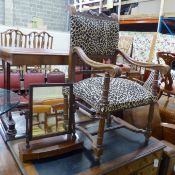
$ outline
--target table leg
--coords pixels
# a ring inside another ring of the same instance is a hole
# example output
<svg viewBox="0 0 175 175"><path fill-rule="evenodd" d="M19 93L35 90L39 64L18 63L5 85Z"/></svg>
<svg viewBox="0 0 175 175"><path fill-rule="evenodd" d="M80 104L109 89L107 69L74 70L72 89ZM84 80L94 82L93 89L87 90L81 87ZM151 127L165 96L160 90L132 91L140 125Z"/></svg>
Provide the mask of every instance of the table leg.
<svg viewBox="0 0 175 175"><path fill-rule="evenodd" d="M11 112L8 112L7 115L8 120L7 121L7 129L6 133L7 133L9 137L14 137L16 133L15 124L15 122L12 117ZM6 80L5 84L5 88L8 90L10 90L10 64L6 62L5 65L6 69L5 67L5 82ZM9 97L11 96L7 97L7 98L11 98ZM11 99L6 99L9 100Z"/></svg>
<svg viewBox="0 0 175 175"><path fill-rule="evenodd" d="M5 63L5 68L4 72L5 76L5 88L8 90L10 90L10 64L6 62Z"/></svg>
<svg viewBox="0 0 175 175"><path fill-rule="evenodd" d="M5 74L6 70L6 65L4 60L2 60L2 66L4 74L4 87L5 89L6 78Z"/></svg>
<svg viewBox="0 0 175 175"><path fill-rule="evenodd" d="M8 135L8 136L13 137L15 136L17 132L15 128L15 122L12 117L11 112L9 112L8 115L8 119L7 123L8 127L7 125L8 128L6 132Z"/></svg>

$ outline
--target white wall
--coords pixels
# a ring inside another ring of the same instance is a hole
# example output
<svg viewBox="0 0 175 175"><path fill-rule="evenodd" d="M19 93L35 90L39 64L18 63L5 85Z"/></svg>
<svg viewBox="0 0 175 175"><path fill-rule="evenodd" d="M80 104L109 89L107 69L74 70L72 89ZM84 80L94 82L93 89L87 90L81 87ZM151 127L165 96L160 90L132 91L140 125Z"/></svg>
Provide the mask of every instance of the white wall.
<svg viewBox="0 0 175 175"><path fill-rule="evenodd" d="M134 8L133 8L131 13L136 15L143 14L151 15L152 14L156 14L157 16L159 15L160 7L160 1L162 0L146 0L138 3L140 4L136 7Z"/></svg>
<svg viewBox="0 0 175 175"><path fill-rule="evenodd" d="M167 13L174 13L175 15L175 0L165 0L164 5L164 12Z"/></svg>
<svg viewBox="0 0 175 175"><path fill-rule="evenodd" d="M144 0L146 1L139 2L139 3L138 7L134 8L133 8L131 13L134 15L145 14L149 15L153 14L155 15L156 13L158 17L160 10L160 6L161 0ZM164 11L165 15L167 13L171 13L175 14L175 0L164 0Z"/></svg>

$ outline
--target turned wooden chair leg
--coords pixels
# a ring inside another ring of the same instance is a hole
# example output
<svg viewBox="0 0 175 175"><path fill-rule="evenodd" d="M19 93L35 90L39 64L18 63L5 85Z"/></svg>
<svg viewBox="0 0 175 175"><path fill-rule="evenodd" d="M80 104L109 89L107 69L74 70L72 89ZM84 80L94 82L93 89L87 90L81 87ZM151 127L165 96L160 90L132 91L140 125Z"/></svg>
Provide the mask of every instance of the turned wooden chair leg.
<svg viewBox="0 0 175 175"><path fill-rule="evenodd" d="M48 129L48 116L46 112L45 115L45 119L44 126L45 124L44 128L45 126L44 130L45 128L45 133L47 133Z"/></svg>
<svg viewBox="0 0 175 175"><path fill-rule="evenodd" d="M154 113L154 109L155 103L154 104L150 104L148 118L146 130L145 137L145 144L147 145L149 141L150 135L151 137L152 127L152 122Z"/></svg>
<svg viewBox="0 0 175 175"><path fill-rule="evenodd" d="M96 145L95 152L96 156L96 160L99 160L101 155L102 155L103 151L102 144L103 144L104 130L105 124L106 114L105 116L104 114L100 116L99 124L98 128L98 132Z"/></svg>
<svg viewBox="0 0 175 175"><path fill-rule="evenodd" d="M57 111L55 111L56 118L55 116L56 122L56 132L58 129L58 120L57 115Z"/></svg>
<svg viewBox="0 0 175 175"><path fill-rule="evenodd" d="M37 121L39 124L39 113L37 113L36 116Z"/></svg>
<svg viewBox="0 0 175 175"><path fill-rule="evenodd" d="M112 119L110 114L108 114L107 120L106 124L108 128L109 127L111 126Z"/></svg>

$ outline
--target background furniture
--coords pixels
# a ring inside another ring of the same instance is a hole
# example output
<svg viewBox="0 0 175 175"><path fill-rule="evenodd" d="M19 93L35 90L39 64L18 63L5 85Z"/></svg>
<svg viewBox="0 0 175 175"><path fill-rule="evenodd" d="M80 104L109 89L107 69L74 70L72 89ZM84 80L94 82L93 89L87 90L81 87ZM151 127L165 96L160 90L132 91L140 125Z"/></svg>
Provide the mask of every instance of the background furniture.
<svg viewBox="0 0 175 175"><path fill-rule="evenodd" d="M10 88L12 91L16 91L16 92L20 93L21 86L20 83L20 73L18 72L12 72L10 73L11 79L10 84ZM0 88L4 88L4 73L2 73L4 72L0 73Z"/></svg>
<svg viewBox="0 0 175 175"><path fill-rule="evenodd" d="M31 32L27 34L22 33L20 30L13 29L9 29L4 32L1 32L0 35L1 46L6 47L12 47L31 48L39 48L52 49L53 40L53 36L46 32L41 32L39 33L35 31ZM19 78L23 79L23 74L28 70L33 69L33 67L25 66L20 66L16 69L20 72L21 77ZM35 65L34 67L41 71L44 70L46 75L46 73L49 69L50 71L50 65L46 70L46 64L43 69L40 64L39 66ZM4 66L4 63L3 64Z"/></svg>
<svg viewBox="0 0 175 175"><path fill-rule="evenodd" d="M37 121L35 122L33 122L33 127L34 125L38 125L38 126L43 123L44 125L45 135L47 132L48 126L47 122L48 114L51 113L51 106L49 105L33 105L33 113L37 113L36 114ZM40 114L44 114L44 122L40 122L39 116Z"/></svg>
<svg viewBox="0 0 175 175"><path fill-rule="evenodd" d="M58 69L54 69L54 70L48 73L47 76L47 83L65 83L65 73L62 72Z"/></svg>
<svg viewBox="0 0 175 175"><path fill-rule="evenodd" d="M174 133L175 128L174 123L175 125L174 117L175 111L173 107L174 107L174 97L170 97L167 102L167 96L163 96L158 100L159 106L158 103L155 107L154 115L152 125L153 130L152 131L152 136L160 140L164 144L165 144L166 148L164 148L163 157L162 161L161 162L159 174L162 175L166 175L173 174L174 172L175 148L174 144L175 144L174 140L175 136L175 131ZM147 106L141 106L143 107L138 107L134 109L129 109L124 111L123 114L123 119L138 128L145 128L146 126L145 122L147 119L147 112L149 107Z"/></svg>
<svg viewBox="0 0 175 175"><path fill-rule="evenodd" d="M12 118L11 112L10 111L15 108L16 108L20 101L19 96L15 93L11 91L3 89L0 89L0 120L1 118L0 127L0 131L2 136L5 141L10 138L13 138L16 133L17 132L15 128L15 124ZM6 121L6 132L3 132L2 126ZM4 114L8 113L8 116Z"/></svg>
<svg viewBox="0 0 175 175"><path fill-rule="evenodd" d="M41 49L33 48L27 48L9 47L0 47L0 59L1 57L4 61L5 65L5 74L6 80L5 87L8 89L10 89L10 69L11 65L19 66L28 65L55 65L59 64L63 65L68 64L68 57L67 53L61 53L57 51L49 49L45 49L39 48ZM5 127L2 131L4 132L6 131ZM14 131L16 130L14 127ZM11 123L14 124L14 123L15 122Z"/></svg>
<svg viewBox="0 0 175 175"><path fill-rule="evenodd" d="M171 95L175 95L175 82L172 77L171 72L172 67L173 69L173 62L175 62L175 55L174 53L164 52L157 52L157 57L159 62L160 62L160 58L162 58L165 63L166 64L170 66L171 68L168 73L167 73L162 81L160 88L161 92L161 94L165 93L169 96Z"/></svg>

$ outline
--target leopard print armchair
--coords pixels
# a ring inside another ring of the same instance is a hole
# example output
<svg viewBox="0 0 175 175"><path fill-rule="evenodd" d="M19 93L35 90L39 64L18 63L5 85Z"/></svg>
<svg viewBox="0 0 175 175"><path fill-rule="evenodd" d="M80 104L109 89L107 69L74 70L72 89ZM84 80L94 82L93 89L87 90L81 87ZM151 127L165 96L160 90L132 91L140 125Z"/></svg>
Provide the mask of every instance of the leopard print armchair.
<svg viewBox="0 0 175 175"><path fill-rule="evenodd" d="M118 24L115 25L114 21L110 18L108 21L101 16L93 18L93 14L89 17L90 14L86 15L78 14L71 16L71 45L72 43L71 53L69 61L69 81L73 83L75 74L75 66L77 63L78 58L85 64L93 68L93 70L88 70L91 72L95 71L100 72L105 72L105 77L91 77L78 82L74 84L73 92L77 100L81 100L88 106L94 109L95 113L94 117L99 121L97 125L97 131L89 131L85 125L77 124L76 129L84 133L92 143L92 146L95 152L96 159L99 160L103 151L102 152L105 131L108 131L121 128L127 128L132 131L139 133L143 133L145 137L145 144L148 144L151 133L151 124L154 113L154 107L157 102L157 81L159 72L160 70L163 74L167 72L169 68L167 65L158 65L138 62L133 60L123 52L117 49L118 33ZM155 70L151 91L136 82L126 79L118 78L121 74L121 69L119 66L112 64L104 64L92 59L94 55L103 58L103 54L106 56L112 56L118 54L126 58L129 63L139 66ZM114 112L146 105L150 104L146 130L138 129L118 118L111 115ZM91 34L95 37L95 40L88 39ZM101 31L106 36L102 39L100 36ZM100 29L96 30L94 29L94 25L99 27ZM114 25L116 30L110 33L110 29L113 30ZM82 20L86 27L82 27ZM113 44L112 37L116 41ZM109 45L105 42L110 41ZM93 33L96 32L97 36ZM112 47L111 50L108 48Z"/></svg>

